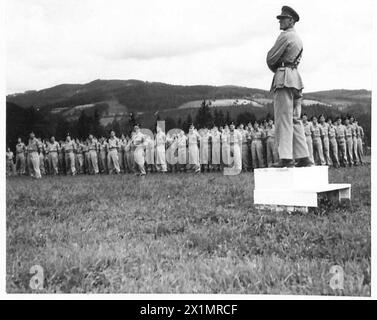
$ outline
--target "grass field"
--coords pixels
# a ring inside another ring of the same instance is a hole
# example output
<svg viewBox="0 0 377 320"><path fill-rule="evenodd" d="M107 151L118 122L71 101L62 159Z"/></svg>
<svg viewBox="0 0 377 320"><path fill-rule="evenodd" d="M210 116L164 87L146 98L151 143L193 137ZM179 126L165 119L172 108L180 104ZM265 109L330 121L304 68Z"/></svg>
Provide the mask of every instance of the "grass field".
<svg viewBox="0 0 377 320"><path fill-rule="evenodd" d="M371 292L371 241L370 236L371 196L370 165L361 167L330 170L330 182L352 182L352 204L325 208L306 214L277 213L256 210L253 205L253 173L244 173L238 176L224 176L218 173L196 175L186 174L149 175L143 179L130 175L108 176L45 177L39 182L26 177L7 178L6 198L7 202L7 293L34 292L29 288L30 268L35 264L44 268L44 289L40 292L99 293L220 293L341 295L369 296ZM333 265L340 265L344 270L344 290L333 291L329 285L331 277L330 270Z"/></svg>

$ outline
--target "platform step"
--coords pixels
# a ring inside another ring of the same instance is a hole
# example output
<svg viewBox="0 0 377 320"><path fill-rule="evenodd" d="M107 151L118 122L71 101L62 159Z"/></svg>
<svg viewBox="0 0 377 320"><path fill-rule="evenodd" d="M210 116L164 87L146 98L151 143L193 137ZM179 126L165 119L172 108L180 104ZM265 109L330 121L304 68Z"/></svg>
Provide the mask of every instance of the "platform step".
<svg viewBox="0 0 377 320"><path fill-rule="evenodd" d="M344 199L351 199L351 184L329 184L315 187L311 186L306 188L296 189L270 189L272 188L264 189L254 189L254 204L265 205L299 206L310 207L318 207L318 200L320 196L327 196L332 198L333 200L340 201Z"/></svg>

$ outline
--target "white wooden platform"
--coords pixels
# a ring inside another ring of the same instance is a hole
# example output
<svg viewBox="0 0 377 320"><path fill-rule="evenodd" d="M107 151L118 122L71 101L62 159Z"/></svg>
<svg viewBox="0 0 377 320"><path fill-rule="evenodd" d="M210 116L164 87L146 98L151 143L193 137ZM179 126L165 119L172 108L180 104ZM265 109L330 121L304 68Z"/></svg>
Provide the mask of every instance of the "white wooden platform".
<svg viewBox="0 0 377 320"><path fill-rule="evenodd" d="M351 200L351 184L329 184L328 175L328 166L312 166L314 167L294 168L267 168L254 170L255 183L254 196L254 203L260 207L269 207L277 210L286 208L290 211L298 209L301 211L307 212L308 207L318 207L320 197L326 197L334 201Z"/></svg>

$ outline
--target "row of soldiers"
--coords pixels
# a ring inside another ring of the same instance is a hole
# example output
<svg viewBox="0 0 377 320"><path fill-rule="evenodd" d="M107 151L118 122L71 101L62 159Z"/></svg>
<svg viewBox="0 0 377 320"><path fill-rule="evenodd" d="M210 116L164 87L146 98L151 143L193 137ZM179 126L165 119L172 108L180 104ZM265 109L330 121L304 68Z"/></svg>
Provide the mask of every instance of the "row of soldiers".
<svg viewBox="0 0 377 320"><path fill-rule="evenodd" d="M16 172L20 175L27 174L39 179L44 174L56 175L61 174L92 174L105 173L109 174L132 173L144 176L146 172L193 171L197 173L207 171L220 171L227 167L234 167L238 170L249 171L255 168L270 167L279 160L275 138L275 127L272 119L261 122L250 123L245 126L241 123L236 129L233 123L219 128L215 126L211 129L205 128L198 131L192 124L187 135L181 129L172 129L166 135L161 126L157 126L155 134L136 125L130 136L117 138L114 131L110 132L110 138L102 137L98 139L91 135L84 141L77 139L73 139L68 135L65 141L56 142L53 136L48 142L35 138L34 132L30 134L30 138L26 146L19 137L16 147L16 163L13 154L8 148L7 157L8 172ZM311 159L316 165L327 165L336 167L363 164L363 143L364 133L362 128L353 117L345 119L343 125L341 119L337 118L334 125L330 117L326 121L324 116L314 117L309 122L307 116L303 114L302 118Z"/></svg>

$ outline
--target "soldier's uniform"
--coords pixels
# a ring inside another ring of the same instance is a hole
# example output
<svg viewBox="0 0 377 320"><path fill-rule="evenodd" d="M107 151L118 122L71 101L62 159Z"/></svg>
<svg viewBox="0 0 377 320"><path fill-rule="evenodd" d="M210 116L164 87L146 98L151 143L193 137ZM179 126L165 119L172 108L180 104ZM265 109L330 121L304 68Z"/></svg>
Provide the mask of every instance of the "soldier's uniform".
<svg viewBox="0 0 377 320"><path fill-rule="evenodd" d="M118 151L119 139L115 137L111 138L111 136L108 140L108 167L109 173L112 173L115 169L116 173L120 173L120 169L118 157Z"/></svg>
<svg viewBox="0 0 377 320"><path fill-rule="evenodd" d="M122 155L123 158L124 172L125 173L129 172L129 166L126 151L127 144L128 142L126 138L122 138L120 143L121 147Z"/></svg>
<svg viewBox="0 0 377 320"><path fill-rule="evenodd" d="M33 177L39 179L41 178L40 166L39 161L39 143L36 138L34 138L29 140L27 148L29 161L29 174Z"/></svg>
<svg viewBox="0 0 377 320"><path fill-rule="evenodd" d="M165 151L166 137L165 133L161 131L160 131L158 132L157 132L155 137L156 151L156 170L159 172L166 172L167 170L166 155Z"/></svg>
<svg viewBox="0 0 377 320"><path fill-rule="evenodd" d="M50 171L50 175L51 174L57 175L59 172L59 157L60 147L58 142L56 141L53 142L55 143L50 143L47 145L48 157Z"/></svg>
<svg viewBox="0 0 377 320"><path fill-rule="evenodd" d="M266 145L267 163L267 167L271 167L274 162L275 164L278 160L278 154L275 142L275 128L274 124L270 125L272 126L268 125L265 131L266 139Z"/></svg>
<svg viewBox="0 0 377 320"><path fill-rule="evenodd" d="M24 143L23 142L16 144L16 170L19 175L24 175L25 173L25 168L26 160L25 153L26 147Z"/></svg>
<svg viewBox="0 0 377 320"><path fill-rule="evenodd" d="M75 142L72 140L68 141L65 142L64 147L65 155L66 173L69 174L74 175L76 174L75 161L75 156L74 152L76 145L75 147Z"/></svg>
<svg viewBox="0 0 377 320"><path fill-rule="evenodd" d="M310 160L314 163L313 149L312 128L312 124L309 120L305 123L303 122L304 131L306 140L306 143L308 148L309 156Z"/></svg>
<svg viewBox="0 0 377 320"><path fill-rule="evenodd" d="M328 123L324 122L323 124L319 124L320 128L321 135L323 148L323 153L326 166L331 164L330 154L329 137L329 127Z"/></svg>
<svg viewBox="0 0 377 320"><path fill-rule="evenodd" d="M320 124L316 124L312 123L311 130L312 134L313 146L313 155L314 159L317 164L324 165L326 164L324 159L321 135L321 129L319 125Z"/></svg>
<svg viewBox="0 0 377 320"><path fill-rule="evenodd" d="M339 124L335 127L336 129L336 137L338 145L339 157L339 159L342 165L344 165L344 166L348 164L347 157L347 150L345 136L346 138L346 130L344 125L340 124Z"/></svg>
<svg viewBox="0 0 377 320"><path fill-rule="evenodd" d="M142 176L146 174L145 169L145 140L146 140L145 136L142 132L138 131L140 132L135 133L133 137L132 138L132 143L134 147L134 160L136 168L139 172L140 175Z"/></svg>
<svg viewBox="0 0 377 320"><path fill-rule="evenodd" d="M60 151L58 155L58 159L59 171L60 174L65 174L66 172L65 159L64 142L61 142L60 147Z"/></svg>
<svg viewBox="0 0 377 320"><path fill-rule="evenodd" d="M330 124L328 129L329 143L330 154L330 158L332 158L332 162L334 166L335 167L339 167L338 148L336 137L336 127L332 124Z"/></svg>
<svg viewBox="0 0 377 320"><path fill-rule="evenodd" d="M81 174L85 173L84 164L84 163L83 144L80 142L76 144L76 171Z"/></svg>
<svg viewBox="0 0 377 320"><path fill-rule="evenodd" d="M229 131L224 129L221 134L221 160L222 167L228 167L231 165L230 160L230 154L229 135Z"/></svg>
<svg viewBox="0 0 377 320"><path fill-rule="evenodd" d="M98 174L99 173L98 162L97 149L98 151L98 143L97 141L93 139L91 141L89 138L88 145L89 163L90 170L89 171L94 174Z"/></svg>
<svg viewBox="0 0 377 320"><path fill-rule="evenodd" d="M284 160L301 159L309 157L308 147L306 143L304 129L300 120L302 96L303 83L297 68L302 55L303 45L301 40L293 27L282 32L274 45L267 54L267 65L274 74L271 89L274 95L275 140L277 144L279 158ZM288 7L283 7L282 11L286 10L289 15L296 21L299 19L298 14ZM296 121L292 122L293 118Z"/></svg>
<svg viewBox="0 0 377 320"><path fill-rule="evenodd" d="M82 149L84 161L84 171L86 174L90 174L91 172L90 161L89 148L87 140L82 146Z"/></svg>
<svg viewBox="0 0 377 320"><path fill-rule="evenodd" d="M352 125L350 124L349 124L345 126L345 140L346 142L347 154L348 163L351 167L354 163L353 152L353 141L354 129Z"/></svg>
<svg viewBox="0 0 377 320"><path fill-rule="evenodd" d="M262 140L264 137L264 133L262 129L258 128L253 130L251 134L252 138L251 146L252 158L253 169L258 168L263 168L264 166L263 148L262 144Z"/></svg>
<svg viewBox="0 0 377 320"><path fill-rule="evenodd" d="M135 171L135 163L133 154L134 150L134 146L132 144L132 139L133 135L131 135L131 137L128 141L126 147L126 154L127 162L130 173L134 173Z"/></svg>

